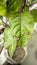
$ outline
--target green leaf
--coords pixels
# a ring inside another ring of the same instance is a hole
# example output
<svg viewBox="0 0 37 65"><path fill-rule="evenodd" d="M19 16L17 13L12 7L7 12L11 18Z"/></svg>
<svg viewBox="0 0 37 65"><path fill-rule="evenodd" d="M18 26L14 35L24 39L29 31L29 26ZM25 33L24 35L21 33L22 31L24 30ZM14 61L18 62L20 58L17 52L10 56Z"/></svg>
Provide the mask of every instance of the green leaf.
<svg viewBox="0 0 37 65"><path fill-rule="evenodd" d="M10 14L6 16L10 16L10 15L15 13L21 8L22 4L22 1L24 0L7 0L7 14Z"/></svg>
<svg viewBox="0 0 37 65"><path fill-rule="evenodd" d="M18 42L17 42L20 47L21 45L21 47L25 46L30 39L32 35L34 26L34 22L32 17L30 13L28 11L24 11L21 15L19 13L16 17L16 15L12 16L9 20L9 22L11 29L11 31L12 37L13 35L17 37ZM19 37L19 41L18 39Z"/></svg>

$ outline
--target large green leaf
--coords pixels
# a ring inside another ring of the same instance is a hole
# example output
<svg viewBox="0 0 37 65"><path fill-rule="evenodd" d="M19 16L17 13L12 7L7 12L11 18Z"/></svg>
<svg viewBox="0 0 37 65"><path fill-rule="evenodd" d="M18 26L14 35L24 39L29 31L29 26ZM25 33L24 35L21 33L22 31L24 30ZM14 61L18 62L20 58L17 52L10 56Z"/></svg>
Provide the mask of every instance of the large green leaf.
<svg viewBox="0 0 37 65"><path fill-rule="evenodd" d="M12 57L14 52L16 48L16 45L20 45L18 46L22 47L26 46L32 35L33 31L34 23L33 19L31 15L28 11L25 11L21 14L17 13L14 15L12 15L9 19L9 24L10 28L7 28L4 33L5 35L4 34L5 38L4 36L5 42L4 44L5 48L7 48L11 57Z"/></svg>
<svg viewBox="0 0 37 65"><path fill-rule="evenodd" d="M34 23L33 19L31 15L28 11L24 11L23 14L20 15L19 13L16 17L15 15L9 19L9 22L11 29L12 36L16 36L18 41L18 44L18 45L23 46L25 46L30 38L31 38L33 30L34 24ZM18 39L19 39L20 40L18 40Z"/></svg>

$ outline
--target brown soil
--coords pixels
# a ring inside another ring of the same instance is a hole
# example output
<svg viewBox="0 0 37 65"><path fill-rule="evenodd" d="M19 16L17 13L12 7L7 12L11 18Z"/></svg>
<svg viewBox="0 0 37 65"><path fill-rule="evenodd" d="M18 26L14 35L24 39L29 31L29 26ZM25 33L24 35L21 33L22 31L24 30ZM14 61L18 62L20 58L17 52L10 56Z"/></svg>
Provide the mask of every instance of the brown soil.
<svg viewBox="0 0 37 65"><path fill-rule="evenodd" d="M25 55L25 50L23 48L17 47L13 56L13 58L16 62L17 63L21 63L21 62Z"/></svg>

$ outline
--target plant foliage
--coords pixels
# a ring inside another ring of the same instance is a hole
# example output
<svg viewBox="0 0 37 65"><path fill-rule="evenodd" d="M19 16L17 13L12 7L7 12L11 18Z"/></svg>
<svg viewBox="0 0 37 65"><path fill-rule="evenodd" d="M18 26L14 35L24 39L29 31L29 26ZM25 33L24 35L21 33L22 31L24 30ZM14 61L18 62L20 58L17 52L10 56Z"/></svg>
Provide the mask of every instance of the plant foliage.
<svg viewBox="0 0 37 65"><path fill-rule="evenodd" d="M28 41L31 39L33 31L34 23L34 21L32 16L28 9L27 8L26 9L27 5L24 5L26 4L22 1L24 0L6 0L8 1L4 0L0 0L0 15L7 17L9 21L9 27L6 28L4 32L4 46L8 51L10 56L12 57L15 50L17 46L20 46L21 48L27 45ZM2 2L3 2L3 3L2 4ZM25 6L26 6L26 7L25 7Z"/></svg>

